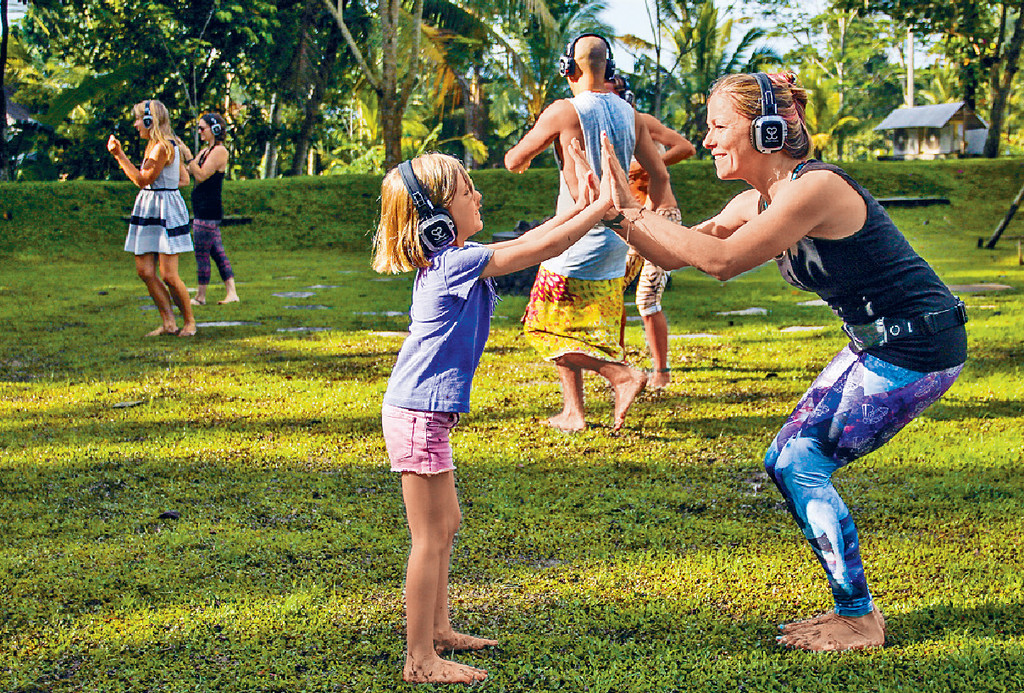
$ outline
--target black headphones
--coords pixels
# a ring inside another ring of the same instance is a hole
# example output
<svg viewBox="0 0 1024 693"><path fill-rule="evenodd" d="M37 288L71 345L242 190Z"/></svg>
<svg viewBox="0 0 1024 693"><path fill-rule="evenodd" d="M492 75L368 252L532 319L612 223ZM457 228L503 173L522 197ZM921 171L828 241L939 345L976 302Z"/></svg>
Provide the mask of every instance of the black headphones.
<svg viewBox="0 0 1024 693"><path fill-rule="evenodd" d="M202 116L200 119L207 123L213 136L218 139L222 138L224 134L224 128L217 118L213 114L207 113Z"/></svg>
<svg viewBox="0 0 1024 693"><path fill-rule="evenodd" d="M576 42L585 37L596 37L601 39L605 44L607 52L607 56L604 79L610 81L615 74L615 64L612 55L612 51L610 43L604 36L593 33L582 33L576 37L568 44L565 55L559 57L559 65L558 63L559 74L564 77L571 75L575 70L577 66L574 56Z"/></svg>
<svg viewBox="0 0 1024 693"><path fill-rule="evenodd" d="M142 119L143 125L148 129L153 126L154 120L150 108L150 101L146 99L144 106L144 113Z"/></svg>
<svg viewBox="0 0 1024 693"><path fill-rule="evenodd" d="M761 90L761 107L762 115L753 119L750 134L752 146L759 152L768 154L784 149L787 133L787 122L777 114L777 106L775 100L770 78L762 72L752 73Z"/></svg>
<svg viewBox="0 0 1024 693"><path fill-rule="evenodd" d="M419 219L417 228L419 239L425 251L429 254L434 253L452 244L456 239L456 226L448 210L434 205L429 198L428 192L416 177L412 167L411 161L407 160L400 163L398 169L403 182L415 206Z"/></svg>
<svg viewBox="0 0 1024 693"><path fill-rule="evenodd" d="M633 105L635 104L635 94L630 88L628 81L624 75L617 74L613 75L613 79L621 79L623 85L621 94L619 94L628 104Z"/></svg>

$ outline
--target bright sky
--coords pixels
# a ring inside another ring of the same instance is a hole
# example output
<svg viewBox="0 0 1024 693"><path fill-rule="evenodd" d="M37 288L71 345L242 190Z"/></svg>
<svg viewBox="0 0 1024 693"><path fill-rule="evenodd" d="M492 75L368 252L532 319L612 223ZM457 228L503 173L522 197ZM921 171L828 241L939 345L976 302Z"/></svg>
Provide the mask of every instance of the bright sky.
<svg viewBox="0 0 1024 693"><path fill-rule="evenodd" d="M606 0L607 10L599 16L614 28L617 35L630 34L649 40L653 38L651 27L647 12L644 8L647 3L645 0ZM618 50L613 47L616 63L622 70L631 72L633 68L632 56L619 45Z"/></svg>

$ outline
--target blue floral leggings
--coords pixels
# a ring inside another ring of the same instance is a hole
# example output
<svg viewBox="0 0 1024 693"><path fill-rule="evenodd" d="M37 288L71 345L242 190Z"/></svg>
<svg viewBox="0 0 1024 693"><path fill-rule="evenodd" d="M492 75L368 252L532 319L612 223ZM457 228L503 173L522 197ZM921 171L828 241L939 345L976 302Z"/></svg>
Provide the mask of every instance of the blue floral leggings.
<svg viewBox="0 0 1024 693"><path fill-rule="evenodd" d="M901 368L865 353L856 354L847 346L824 369L805 394L770 446L765 457L765 468L786 500L789 509L826 572L836 605L836 613L846 616L862 616L872 611L872 602L860 556L857 532L847 507L835 489L831 479L833 473L850 462L880 447L950 388L961 371L962 365L941 371L926 373Z"/></svg>

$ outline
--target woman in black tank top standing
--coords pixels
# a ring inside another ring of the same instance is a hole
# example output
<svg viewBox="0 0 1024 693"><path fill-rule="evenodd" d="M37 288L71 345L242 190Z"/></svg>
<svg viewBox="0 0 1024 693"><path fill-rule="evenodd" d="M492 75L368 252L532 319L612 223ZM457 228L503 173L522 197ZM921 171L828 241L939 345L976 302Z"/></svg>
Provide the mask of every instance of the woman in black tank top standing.
<svg viewBox="0 0 1024 693"><path fill-rule="evenodd" d="M835 606L834 611L781 626L780 644L810 651L861 649L883 646L886 624L868 589L853 518L832 483L833 472L881 446L951 387L966 361L966 309L901 234L878 202L840 168L810 159L811 141L803 116L808 97L791 73L774 75L728 74L713 85L708 102L708 133L702 144L711 151L719 179L745 181L752 187L737 195L714 217L691 228L644 211L629 194L628 181L605 141L604 171L613 176L617 218L605 221L644 256L667 270L688 264L724 281L774 258L785 280L799 288L817 293L839 316L850 341L818 375L770 446L763 463L827 575Z"/></svg>
<svg viewBox="0 0 1024 693"><path fill-rule="evenodd" d="M222 185L227 167L229 155L224 143L226 123L222 116L216 113L207 113L201 117L197 127L201 140L206 144L186 166L196 182L191 195L193 210L193 233L197 266L198 291L191 302L195 305L205 305L207 288L211 277L210 258L215 262L226 289L225 298L217 303L222 304L240 301L236 289L233 271L224 249L220 233L220 225L223 218L222 198Z"/></svg>

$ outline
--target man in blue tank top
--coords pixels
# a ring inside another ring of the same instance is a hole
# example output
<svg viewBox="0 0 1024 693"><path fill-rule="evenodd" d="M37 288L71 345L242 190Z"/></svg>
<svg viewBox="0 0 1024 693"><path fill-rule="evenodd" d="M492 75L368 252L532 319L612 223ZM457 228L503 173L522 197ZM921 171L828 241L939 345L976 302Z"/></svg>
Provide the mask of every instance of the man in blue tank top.
<svg viewBox="0 0 1024 693"><path fill-rule="evenodd" d="M566 432L584 430L583 371L594 371L609 381L614 393L614 429L622 427L628 408L647 383L646 374L623 363L623 282L628 246L604 225L599 225L561 255L541 264L524 319L524 332L529 342L546 359L555 362L562 386L563 410L546 423ZM572 139L579 139L596 174L601 175L600 134L606 132L624 168L634 156L650 174L650 194L654 207L676 206L669 187L668 172L647 129L630 105L606 88L605 77L615 72L607 40L595 34L583 34L572 41L560 61L559 70L566 78L574 97L554 102L542 112L533 128L505 155L505 167L518 174L526 170L534 158L552 144L560 164L566 159L562 152ZM559 211L574 203L569 191L577 189L573 166L565 166L560 173Z"/></svg>

